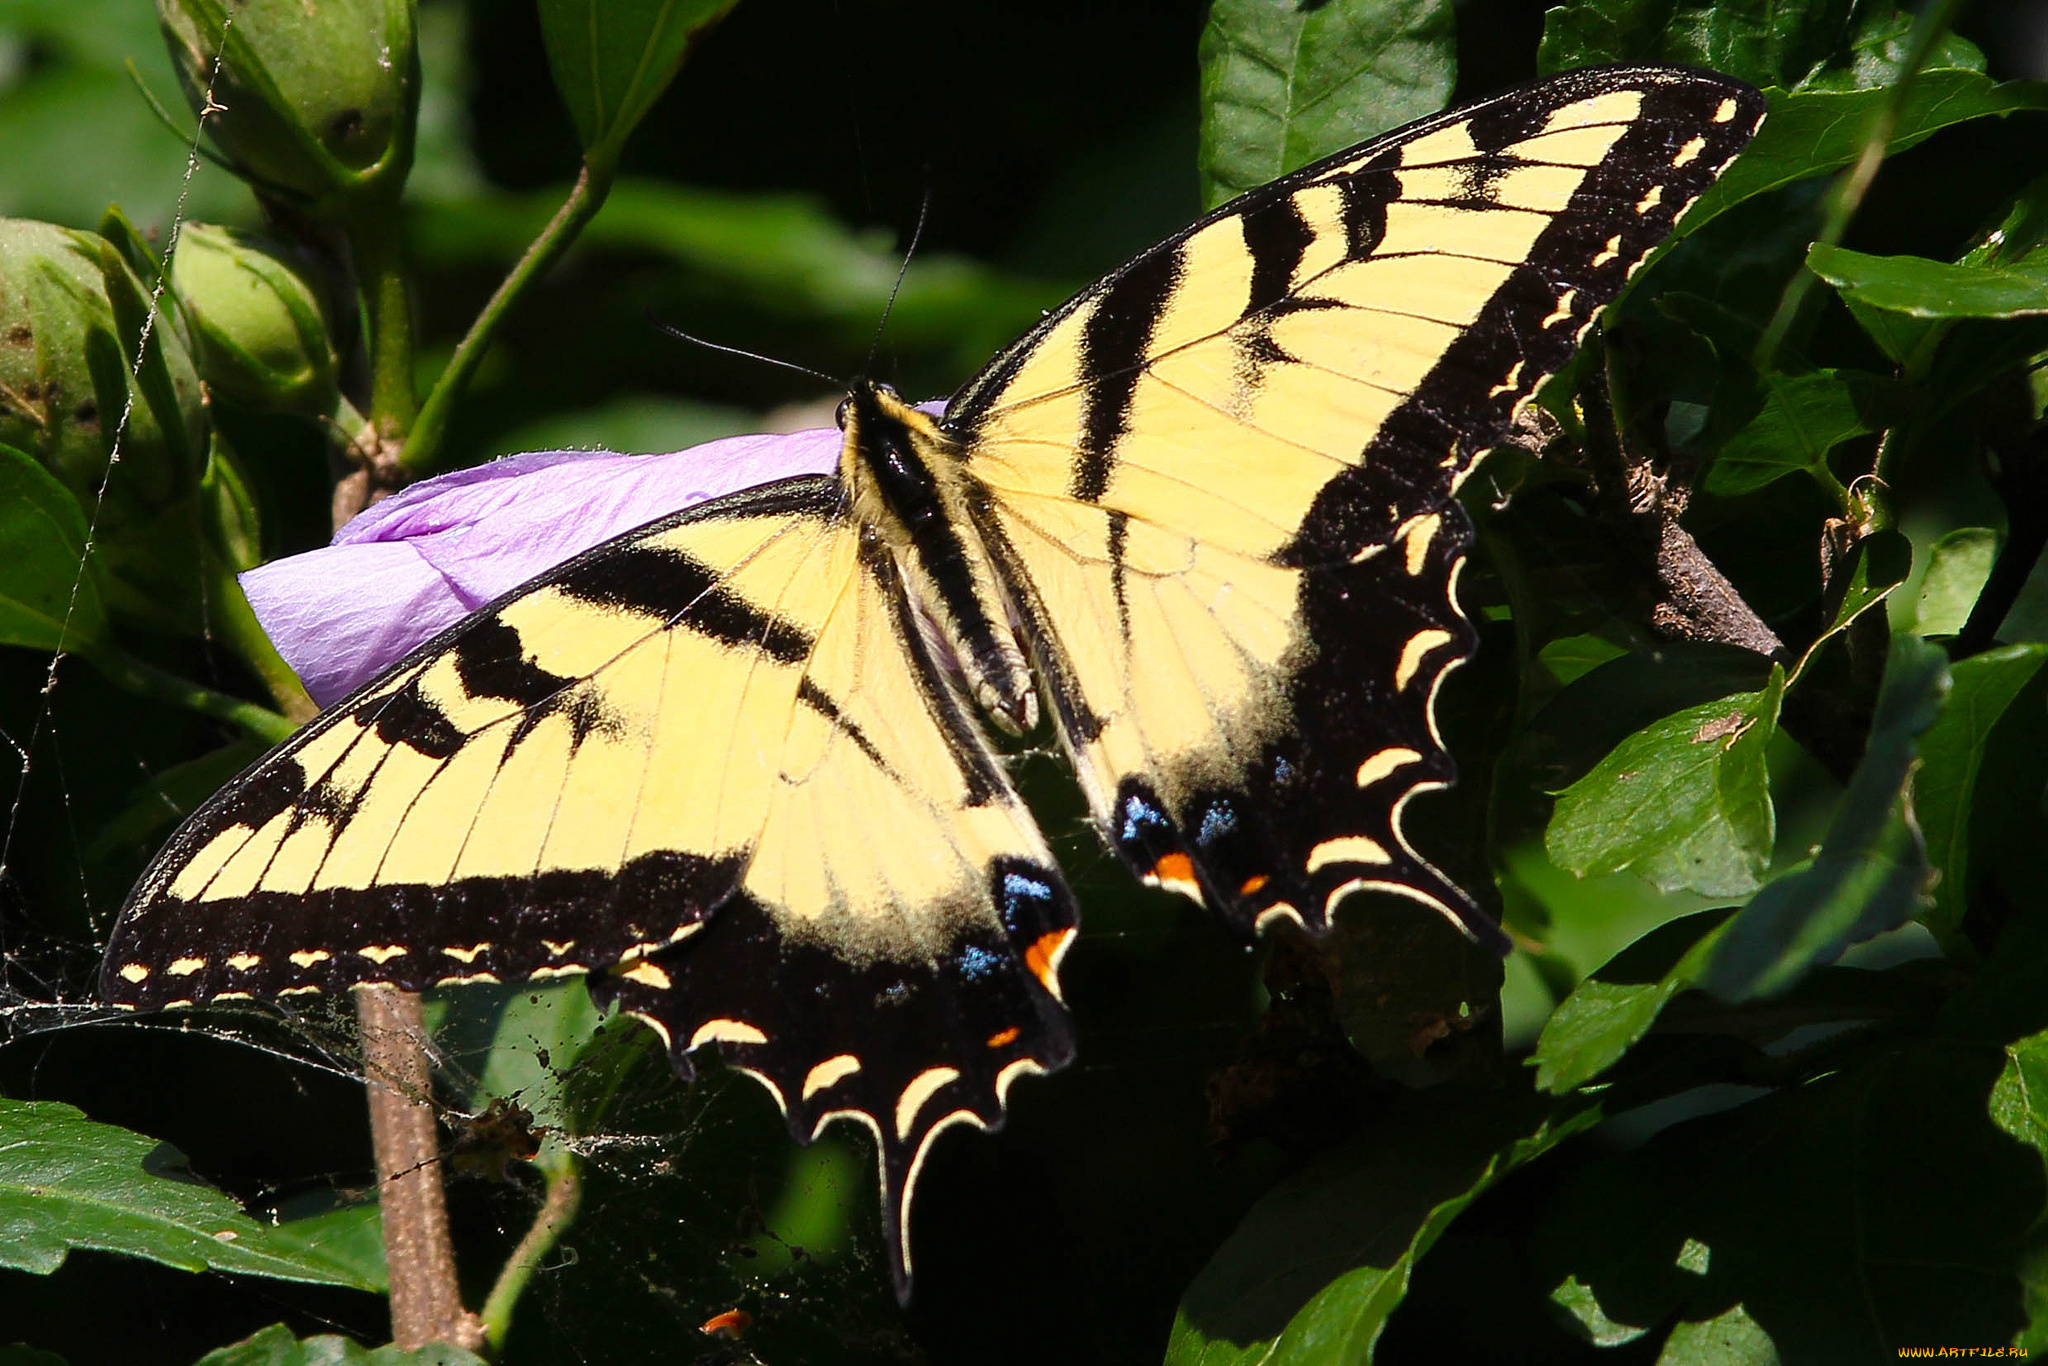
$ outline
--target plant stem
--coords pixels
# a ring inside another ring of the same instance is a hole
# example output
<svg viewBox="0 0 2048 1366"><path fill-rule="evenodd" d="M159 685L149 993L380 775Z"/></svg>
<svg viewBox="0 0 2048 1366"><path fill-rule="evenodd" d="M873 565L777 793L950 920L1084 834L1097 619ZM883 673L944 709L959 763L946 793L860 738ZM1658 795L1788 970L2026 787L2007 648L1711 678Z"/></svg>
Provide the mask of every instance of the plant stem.
<svg viewBox="0 0 2048 1366"><path fill-rule="evenodd" d="M372 1122L383 1239L389 1272L393 1344L404 1351L439 1341L472 1348L483 1345L482 1325L462 1308L442 1190L437 1128L431 1101L432 1079L425 1046L426 1033L419 995L376 983L355 990Z"/></svg>
<svg viewBox="0 0 2048 1366"><path fill-rule="evenodd" d="M1857 157L1836 181L1816 244L1839 245L1882 164L1912 86L1940 38L1947 33L1962 0L1936 0L1919 13L1909 36L1907 55L1883 102L1873 113ZM1757 369L1767 368L1773 361L1819 277L1802 265L1788 282L1774 314L1758 342L1753 358Z"/></svg>
<svg viewBox="0 0 2048 1366"><path fill-rule="evenodd" d="M557 261L601 207L610 187L610 175L598 175L586 164L564 203L501 283L457 347L420 409L399 459L403 468L417 476L436 467L450 410L462 394L507 315L522 295Z"/></svg>
<svg viewBox="0 0 2048 1366"><path fill-rule="evenodd" d="M580 1168L576 1155L565 1150L553 1161L542 1163L547 1191L540 1211L499 1273L480 1315L486 1342L493 1353L501 1350L508 1332L514 1307L541 1262L576 1216L581 1197Z"/></svg>
<svg viewBox="0 0 2048 1366"><path fill-rule="evenodd" d="M138 695L180 706L225 721L266 744L276 744L290 735L297 727L297 721L264 707L200 685L139 659L109 642L79 650L106 678Z"/></svg>
<svg viewBox="0 0 2048 1366"><path fill-rule="evenodd" d="M418 407L413 385L415 339L410 294L410 279L396 206L360 213L346 226L366 314L371 386L370 416L380 440L394 443L404 440L416 422Z"/></svg>

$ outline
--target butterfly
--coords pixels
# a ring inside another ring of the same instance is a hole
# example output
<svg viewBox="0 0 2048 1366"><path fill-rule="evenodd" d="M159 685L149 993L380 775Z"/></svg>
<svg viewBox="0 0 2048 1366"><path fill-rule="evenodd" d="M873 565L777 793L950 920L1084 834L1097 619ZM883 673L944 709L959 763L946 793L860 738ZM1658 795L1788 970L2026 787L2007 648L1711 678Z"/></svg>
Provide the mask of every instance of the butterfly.
<svg viewBox="0 0 2048 1366"><path fill-rule="evenodd" d="M845 1118L874 1132L893 1275L907 1295L911 1196L935 1135L955 1123L995 1128L1017 1078L1063 1067L1076 1048L1058 978L1078 922L1074 898L982 726L1024 735L1048 719L1105 843L1141 880L1195 899L1246 939L1279 920L1319 933L1344 898L1364 888L1414 897L1487 943L1500 931L1403 836L1403 808L1454 775L1432 713L1438 685L1476 646L1454 594L1471 530L1453 495L1481 457L1762 121L1763 97L1726 77L1672 68L1576 71L1406 126L1250 191L1088 287L1003 351L934 418L875 381L854 383L839 412L844 444L836 473L787 479L688 509L598 545L470 615L319 717L212 797L175 833L135 888L107 948L102 991L113 1003L151 1009L391 983L406 989L587 975L592 996L651 1025L685 1078L705 1045L768 1088L800 1141Z"/></svg>

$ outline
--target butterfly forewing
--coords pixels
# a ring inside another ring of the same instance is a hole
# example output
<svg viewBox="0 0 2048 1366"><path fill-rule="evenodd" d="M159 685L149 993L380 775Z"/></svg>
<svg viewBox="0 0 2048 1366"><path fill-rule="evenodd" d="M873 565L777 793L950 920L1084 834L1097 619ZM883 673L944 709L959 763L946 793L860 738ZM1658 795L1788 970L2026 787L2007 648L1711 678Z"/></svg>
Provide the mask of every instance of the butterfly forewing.
<svg viewBox="0 0 2048 1366"><path fill-rule="evenodd" d="M879 447L852 424L839 476L790 480L678 514L595 548L466 619L308 726L197 811L143 876L110 943L102 984L109 1001L152 1008L388 982L406 988L589 973L593 995L652 1023L687 1077L689 1050L710 1044L769 1088L800 1139L845 1116L876 1133L896 1285L908 1292L908 1204L932 1136L953 1122L995 1126L1015 1077L1062 1066L1073 1050L1056 974L1076 921L1071 896L972 714L967 687L1028 718L1014 626L1104 837L1142 877L1198 897L1244 933L1278 916L1318 929L1348 891L1373 886L1417 897L1484 937L1498 932L1403 836L1404 805L1453 773L1433 717L1437 687L1475 642L1454 596L1470 530L1453 496L1462 478L1761 121L1760 95L1708 73L1621 68L1565 75L1364 143L1241 198L1092 286L999 356L948 405L942 431L870 384L854 392L902 446Z"/></svg>
<svg viewBox="0 0 2048 1366"><path fill-rule="evenodd" d="M1104 835L1142 877L1201 898L1245 931L1277 914L1319 929L1345 892L1371 886L1413 895L1486 937L1497 933L1463 893L1414 852L1400 830L1403 804L1452 776L1432 715L1438 683L1474 646L1453 592L1470 529L1451 497L1479 454L1504 437L1516 411L1568 358L1594 317L1752 134L1763 113L1755 91L1703 72L1611 70L1576 73L1392 133L1252 192L1079 295L962 390L944 418L986 491L988 531L1031 625L1056 715Z"/></svg>
<svg viewBox="0 0 2048 1366"><path fill-rule="evenodd" d="M388 982L406 988L589 972L600 1004L613 999L660 1030L685 1075L687 1050L711 1043L767 1085L805 1140L832 1114L863 1120L878 1137L899 1281L909 1274L902 1229L914 1171L933 1134L949 1122L999 1123L1003 1093L1018 1074L1062 1066L1072 1049L1055 973L1076 916L1043 841L952 683L931 659L890 563L843 514L837 482L813 477L707 505L606 544L471 617L329 712L195 814L142 880L110 946L104 989L110 1001L148 1008Z"/></svg>

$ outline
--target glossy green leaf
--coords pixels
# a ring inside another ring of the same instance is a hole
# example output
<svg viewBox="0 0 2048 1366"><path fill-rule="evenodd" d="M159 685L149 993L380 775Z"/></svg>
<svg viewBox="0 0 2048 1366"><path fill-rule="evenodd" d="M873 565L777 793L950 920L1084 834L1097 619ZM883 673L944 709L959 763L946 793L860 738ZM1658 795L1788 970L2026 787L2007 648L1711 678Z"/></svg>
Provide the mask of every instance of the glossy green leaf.
<svg viewBox="0 0 2048 1366"><path fill-rule="evenodd" d="M1498 1097L1464 1094L1446 1087L1417 1095L1375 1123L1366 1138L1290 1177L1260 1201L1190 1285L1180 1304L1165 1357L1165 1366L1317 1366L1331 1362L1368 1362L1385 1321L1406 1292L1414 1264L1473 1200L1505 1175L1595 1122L1598 1112L1587 1107L1550 1120L1536 1107L1501 1105Z"/></svg>
<svg viewBox="0 0 2048 1366"><path fill-rule="evenodd" d="M1611 1066L1651 1028L1666 1002L1692 984L1707 961L1730 911L1708 911L1669 922L1634 943L1580 983L1547 1020L1534 1051L1539 1089L1561 1095L1587 1082Z"/></svg>
<svg viewBox="0 0 2048 1366"><path fill-rule="evenodd" d="M276 1212L279 1222L269 1225L270 1234L277 1249L299 1249L351 1274L358 1284L380 1291L388 1290L389 1277L382 1237L381 1211L374 1192L315 1190L285 1202Z"/></svg>
<svg viewBox="0 0 2048 1366"><path fill-rule="evenodd" d="M1851 287L1839 294L1851 314L1888 357L1904 366L1909 378L1926 375L1943 340L1954 330L1955 318L1922 316L1888 307L1882 290L1875 296ZM2018 192L2000 221L1983 233L1956 265L1969 270L1999 270L2009 266L2026 267L2048 238L2048 174L2035 179ZM1975 370L1995 373L2004 366L1970 367ZM1836 259L1824 253L1822 259Z"/></svg>
<svg viewBox="0 0 2048 1366"><path fill-rule="evenodd" d="M1940 322L1915 317L1872 306L1857 296L1842 295L1842 301L1852 316L1889 359L1903 364L1913 364L1925 357L1942 328Z"/></svg>
<svg viewBox="0 0 2048 1366"><path fill-rule="evenodd" d="M71 493L28 454L0 445L0 544L8 548L0 564L0 643L45 651L88 648L102 639L106 626L95 561L84 558L87 524L85 513Z"/></svg>
<svg viewBox="0 0 2048 1366"><path fill-rule="evenodd" d="M1833 961L1850 945L1905 922L1921 909L1929 873L1926 849L1910 806L1908 784L1918 764L1917 740L1934 722L1949 688L1949 668L1940 648L1911 636L1894 639L1868 745L1813 862L1775 878L1739 912L1724 931L1699 984L1725 1000L1740 1001L1781 992L1811 968Z"/></svg>
<svg viewBox="0 0 2048 1366"><path fill-rule="evenodd" d="M73 1249L119 1252L191 1271L211 1269L376 1291L354 1269L313 1247L274 1237L271 1228L248 1217L226 1196L195 1179L176 1150L140 1134L91 1121L70 1105L0 1099L0 1266L45 1274L57 1269Z"/></svg>
<svg viewBox="0 0 2048 1366"><path fill-rule="evenodd" d="M1886 89L1822 91L1774 95L1763 129L1723 176L1696 201L1684 220L1692 231L1731 206L1784 185L1842 167L1858 156L1872 113L1891 97ZM2048 108L2048 83L2016 81L2000 84L1977 72L1965 70L1932 70L1922 73L1906 96L1888 146L1893 153L1914 145L1940 130L1976 118Z"/></svg>
<svg viewBox="0 0 2048 1366"><path fill-rule="evenodd" d="M675 76L695 40L732 9L737 0L540 0L539 11L546 50L556 89L568 107L587 160L608 173L626 139Z"/></svg>
<svg viewBox="0 0 2048 1366"><path fill-rule="evenodd" d="M1931 889L1932 903L1919 918L1951 952L1965 953L1960 929L1973 889L1973 820L1993 739L2017 699L2028 693L2048 659L2048 644L2023 644L1994 649L1952 665L1952 688L1940 714L1918 744L1922 764L1913 782L1913 806L1925 840L1928 862L1939 876ZM2039 688L2033 688L2034 706L2040 707ZM2009 790L2002 783L1991 792Z"/></svg>
<svg viewBox="0 0 2048 1366"><path fill-rule="evenodd" d="M1765 764L1766 747L1775 728L1786 682L1777 669L1764 689L1681 710L1635 732L1560 795L1544 840L1553 863L1581 877L1629 870L1664 890L1687 889L1709 896L1743 896L1761 883L1773 843L1775 823Z"/></svg>
<svg viewBox="0 0 2048 1366"><path fill-rule="evenodd" d="M483 1359L465 1349L437 1343L409 1350L390 1345L370 1348L338 1335L323 1335L300 1340L284 1325L273 1325L240 1342L205 1355L194 1366L485 1366Z"/></svg>
<svg viewBox="0 0 2048 1366"><path fill-rule="evenodd" d="M1455 81L1455 32L1451 6L1443 0L1337 0L1315 5L1283 5L1264 0L1218 0L1210 8L1199 51L1202 79L1201 165L1204 203L1213 206L1314 160L1443 107Z"/></svg>
<svg viewBox="0 0 2048 1366"><path fill-rule="evenodd" d="M1856 27L1850 5L1730 3L1707 0L1571 0L1546 12L1538 69L1547 74L1593 64L1617 62L1675 64L1707 68L1762 86L1792 87L1822 67L1844 62L1859 39L1872 41Z"/></svg>
<svg viewBox="0 0 2048 1366"><path fill-rule="evenodd" d="M1922 318L2004 318L2048 314L2048 253L2037 253L2007 266L1987 267L1955 265L1913 256L1875 256L1817 243L1809 253L1808 264L1819 276L1861 304Z"/></svg>
<svg viewBox="0 0 2048 1366"><path fill-rule="evenodd" d="M1722 446L1707 474L1706 489L1721 496L1733 496L1759 489L1789 474L1824 469L1829 453L1843 442L1888 426L1898 405L1891 386L1879 377L1850 371L1819 370L1795 376L1768 370L1759 377L1765 395L1762 410Z"/></svg>
<svg viewBox="0 0 2048 1366"><path fill-rule="evenodd" d="M1926 636L1954 635L1961 630L1985 585L1999 549L1999 534L1987 527L1962 527L1944 534L1931 548L1910 625L1914 633Z"/></svg>

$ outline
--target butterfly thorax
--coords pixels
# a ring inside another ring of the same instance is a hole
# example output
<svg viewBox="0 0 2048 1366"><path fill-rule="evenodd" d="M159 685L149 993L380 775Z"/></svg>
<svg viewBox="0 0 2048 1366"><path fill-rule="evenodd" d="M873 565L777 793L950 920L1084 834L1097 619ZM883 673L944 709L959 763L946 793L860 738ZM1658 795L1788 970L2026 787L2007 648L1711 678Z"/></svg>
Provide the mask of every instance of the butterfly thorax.
<svg viewBox="0 0 2048 1366"><path fill-rule="evenodd" d="M970 509L973 482L964 472L958 448L928 415L903 401L890 387L862 380L853 386L839 414L845 437L839 470L853 514L869 544L888 559L936 646L960 669L975 700L1000 728L1017 735L1031 729L1037 721L1037 698L1013 625L1013 614Z"/></svg>

